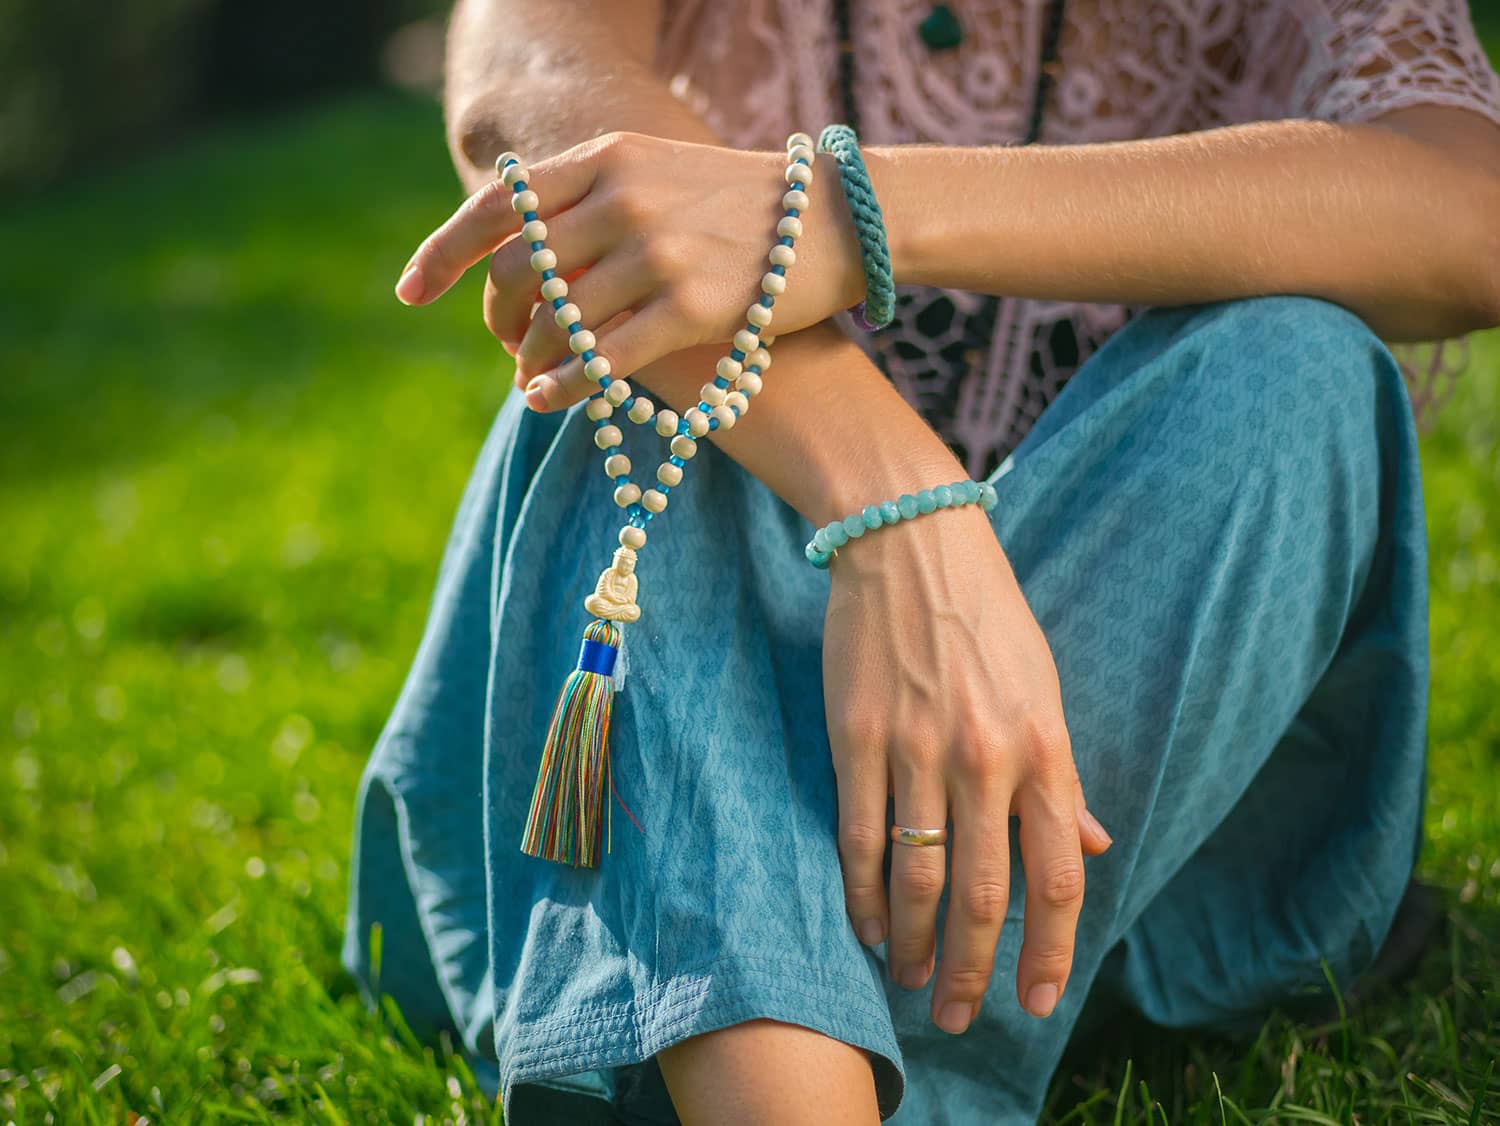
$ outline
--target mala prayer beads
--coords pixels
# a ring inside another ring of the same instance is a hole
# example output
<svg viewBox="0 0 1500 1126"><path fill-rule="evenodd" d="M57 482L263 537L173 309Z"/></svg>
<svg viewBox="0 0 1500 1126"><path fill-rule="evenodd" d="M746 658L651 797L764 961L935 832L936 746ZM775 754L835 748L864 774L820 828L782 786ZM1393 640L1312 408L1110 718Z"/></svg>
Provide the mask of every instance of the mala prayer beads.
<svg viewBox="0 0 1500 1126"><path fill-rule="evenodd" d="M697 440L712 431L733 428L761 388L774 338L767 334L776 298L785 291L787 270L795 263L794 241L802 234L801 214L807 209L815 154L811 136L798 132L788 137L783 208L758 299L747 308L745 326L734 334L731 350L717 362L714 378L701 387L699 403L680 417L633 390L626 379L612 377L609 358L596 352L596 335L585 327L583 310L568 300L568 282L558 274L556 254L546 247L547 226L539 217L540 200L527 183L528 172L514 153L503 153L496 161L497 173L512 191L511 207L523 218L521 237L530 244L532 268L541 276L540 296L552 306L556 323L569 333L569 350L581 360L586 378L600 386L585 406L617 505L627 513L612 560L583 604L593 618L585 628L577 665L562 688L550 722L521 844L524 853L579 867L594 867L598 864L603 794L611 785L608 734L623 625L639 620L637 558L647 541L647 525L666 510L671 490L681 485L686 464L695 454ZM657 434L668 440L669 455L656 469L656 485L643 489L631 479L632 462L620 449L624 434L613 418L616 409L635 425L653 424Z"/></svg>

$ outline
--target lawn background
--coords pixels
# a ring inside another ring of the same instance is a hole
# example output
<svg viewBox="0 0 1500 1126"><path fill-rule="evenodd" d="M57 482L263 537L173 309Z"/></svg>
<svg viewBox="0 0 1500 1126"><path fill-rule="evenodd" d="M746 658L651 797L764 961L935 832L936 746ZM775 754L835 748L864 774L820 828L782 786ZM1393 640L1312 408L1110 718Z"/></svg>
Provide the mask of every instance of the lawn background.
<svg viewBox="0 0 1500 1126"><path fill-rule="evenodd" d="M413 1043L393 1010L367 1012L337 964L356 779L414 652L448 524L477 448L509 383L504 358L478 321L478 278L432 309L402 310L389 289L409 250L458 200L434 105L394 94L368 94L213 132L143 161L88 169L0 218L0 765L0 1118L25 1123L153 1122L499 1120L452 1052ZM1434 684L1425 878L1444 889L1449 925L1414 983L1361 1007L1350 1020L1313 1028L1274 1017L1253 1045L1135 1032L1103 1055L1070 1060L1053 1087L1055 1119L1086 1121L1500 1121L1500 705L1500 525L1500 334L1475 338L1472 366L1422 447L1432 554Z"/></svg>

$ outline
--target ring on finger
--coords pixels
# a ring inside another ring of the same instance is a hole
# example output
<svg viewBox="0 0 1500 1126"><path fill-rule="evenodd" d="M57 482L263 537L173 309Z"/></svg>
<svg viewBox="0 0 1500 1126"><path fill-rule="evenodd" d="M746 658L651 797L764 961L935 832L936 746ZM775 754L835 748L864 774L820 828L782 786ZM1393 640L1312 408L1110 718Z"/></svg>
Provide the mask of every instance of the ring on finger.
<svg viewBox="0 0 1500 1126"><path fill-rule="evenodd" d="M934 828L916 828L898 825L892 825L889 838L895 843L916 846L940 846L948 841L948 831L946 827Z"/></svg>

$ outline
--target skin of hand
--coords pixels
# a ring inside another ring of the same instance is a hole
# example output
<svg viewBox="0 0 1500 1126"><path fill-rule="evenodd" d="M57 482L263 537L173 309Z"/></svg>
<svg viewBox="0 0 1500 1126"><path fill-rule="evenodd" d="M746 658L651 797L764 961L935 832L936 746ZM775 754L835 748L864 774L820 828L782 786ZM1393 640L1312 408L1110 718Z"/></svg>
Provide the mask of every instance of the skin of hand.
<svg viewBox="0 0 1500 1126"><path fill-rule="evenodd" d="M628 133L612 133L528 166L527 188L537 193L548 246L571 285L567 300L581 310L616 378L629 376L662 357L703 343L727 341L744 324L746 307L758 299L787 191L785 153L749 152ZM566 328L555 321L550 305L539 303L530 243L518 237L522 218L512 207L512 191L497 179L483 186L415 252L396 287L397 297L411 305L436 301L471 265L491 256L484 314L488 327L516 356L517 385L528 384L527 400L534 409L554 409L582 400L595 390L568 349ZM804 201L799 199L802 227L785 293L775 300L775 331L778 335L809 327L856 303L864 287L859 248L831 156L816 157Z"/></svg>

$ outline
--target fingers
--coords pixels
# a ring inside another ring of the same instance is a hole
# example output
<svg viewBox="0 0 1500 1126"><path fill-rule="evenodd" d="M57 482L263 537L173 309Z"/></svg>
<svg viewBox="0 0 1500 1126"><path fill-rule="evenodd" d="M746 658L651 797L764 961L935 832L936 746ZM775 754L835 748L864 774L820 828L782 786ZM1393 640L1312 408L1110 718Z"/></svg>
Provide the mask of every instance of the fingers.
<svg viewBox="0 0 1500 1126"><path fill-rule="evenodd" d="M563 317L578 313L587 327L609 323L647 296L651 290L650 282L628 255L612 252L586 271L572 284L561 309L546 301L532 312L528 327L523 321L524 337L519 334L510 337L521 341L516 353L517 375L523 379L545 371L563 362L568 356L568 328L574 321L564 322ZM558 259L571 265L576 259L560 255Z"/></svg>
<svg viewBox="0 0 1500 1126"><path fill-rule="evenodd" d="M1071 968L1076 929L1084 892L1084 870L1072 787L1032 782L1021 793L1017 808L1020 819L1020 842L1026 877L1024 937L1017 970L1017 995L1023 1007L1034 1016L1045 1017L1053 1011L1063 991Z"/></svg>
<svg viewBox="0 0 1500 1126"><path fill-rule="evenodd" d="M633 393L625 378L653 360L679 349L673 342L673 314L663 303L656 303L638 314L625 314L599 332L592 346L597 356L607 359L610 373L615 382L623 385L622 399ZM543 412L565 408L590 396L597 388L597 380L588 379L580 356L574 355L562 365L535 377L526 386L526 403L534 410ZM588 342L585 334L576 334L569 339L572 347Z"/></svg>
<svg viewBox="0 0 1500 1126"><path fill-rule="evenodd" d="M1095 816L1089 811L1080 784L1075 782L1075 812L1079 828L1080 843L1084 855L1090 857L1100 855L1112 845L1112 838Z"/></svg>
<svg viewBox="0 0 1500 1126"><path fill-rule="evenodd" d="M499 178L489 182L467 198L457 211L418 247L396 286L397 297L407 304L427 304L441 296L473 265L521 230L527 205L538 208L538 215L552 216L574 205L587 194L593 183L595 161L576 157L572 151L531 170L526 190L518 195ZM529 262L530 246L525 247Z"/></svg>
<svg viewBox="0 0 1500 1126"><path fill-rule="evenodd" d="M921 846L893 843L890 883L890 937L886 954L893 979L908 989L921 988L931 975L935 951L935 918L945 878L945 846ZM902 755L892 752L892 769L895 776L895 815L898 826L923 829L943 827L947 820L947 795L942 775L930 765L936 755Z"/></svg>
<svg viewBox="0 0 1500 1126"><path fill-rule="evenodd" d="M993 972L996 946L1001 932L1009 896L1009 786L995 779L975 778L971 784L954 789L954 827L951 845L952 873L941 962L932 1001L932 1018L940 1028L955 1035L966 1030L976 1016Z"/></svg>
<svg viewBox="0 0 1500 1126"><path fill-rule="evenodd" d="M839 803L838 844L844 881L846 905L854 931L863 943L873 946L882 941L889 929L883 866L887 844L886 815L889 772L883 746L849 745L844 736L830 732Z"/></svg>

